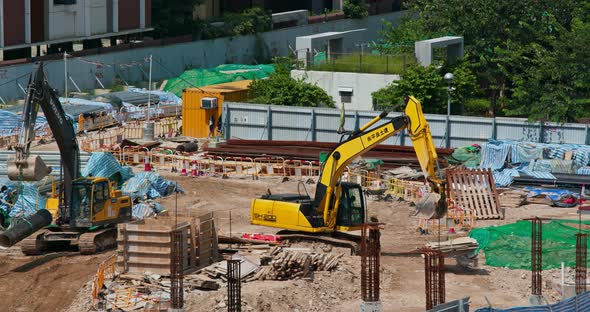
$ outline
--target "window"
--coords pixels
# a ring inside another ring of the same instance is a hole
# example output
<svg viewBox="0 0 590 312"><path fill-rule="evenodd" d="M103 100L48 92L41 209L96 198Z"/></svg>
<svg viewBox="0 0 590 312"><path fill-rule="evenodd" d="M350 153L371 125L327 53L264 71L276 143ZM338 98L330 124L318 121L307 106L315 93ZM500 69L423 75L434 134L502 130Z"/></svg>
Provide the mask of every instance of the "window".
<svg viewBox="0 0 590 312"><path fill-rule="evenodd" d="M53 0L54 5L73 5L77 3L77 0Z"/></svg>
<svg viewBox="0 0 590 312"><path fill-rule="evenodd" d="M351 88L342 87L338 89L340 98L341 98L341 103L352 103L353 89Z"/></svg>

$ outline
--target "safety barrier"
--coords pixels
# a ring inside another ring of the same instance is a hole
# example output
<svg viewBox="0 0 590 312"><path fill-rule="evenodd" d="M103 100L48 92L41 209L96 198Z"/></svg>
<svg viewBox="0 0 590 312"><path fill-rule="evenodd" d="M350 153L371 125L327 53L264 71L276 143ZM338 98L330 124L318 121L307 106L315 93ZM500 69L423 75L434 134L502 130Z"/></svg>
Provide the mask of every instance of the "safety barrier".
<svg viewBox="0 0 590 312"><path fill-rule="evenodd" d="M429 187L422 182L410 181L399 179L394 178L387 181L387 193L399 198L403 198L404 200L416 203L422 198L424 194L430 192Z"/></svg>
<svg viewBox="0 0 590 312"><path fill-rule="evenodd" d="M116 262L117 264L116 254L114 254L102 262L99 266L96 274L93 280L92 297L94 306L98 301L99 295L104 285L105 279L114 278L116 274Z"/></svg>
<svg viewBox="0 0 590 312"><path fill-rule="evenodd" d="M142 139L144 132L144 122L137 121L133 121L126 124L122 127L95 132L79 138L80 145L83 150L88 152L103 151L111 150L125 139L133 140L136 139ZM155 121L154 126L154 137L173 137L178 134L181 125L181 121L175 118L166 118Z"/></svg>

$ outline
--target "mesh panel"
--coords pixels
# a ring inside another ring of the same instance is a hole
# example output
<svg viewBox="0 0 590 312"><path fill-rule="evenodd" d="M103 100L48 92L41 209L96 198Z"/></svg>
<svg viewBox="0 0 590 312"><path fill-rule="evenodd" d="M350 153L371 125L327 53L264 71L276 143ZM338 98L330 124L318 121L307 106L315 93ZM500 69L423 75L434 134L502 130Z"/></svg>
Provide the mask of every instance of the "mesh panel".
<svg viewBox="0 0 590 312"><path fill-rule="evenodd" d="M227 64L208 69L195 69L186 71L177 78L169 79L163 91L171 92L182 98L182 91L187 88L198 87L244 80L249 80L266 78L275 71L273 65L250 65Z"/></svg>
<svg viewBox="0 0 590 312"><path fill-rule="evenodd" d="M530 270L531 266L531 223L527 221L521 221L507 225L475 229L471 231L470 236L478 241L479 249L484 251L487 265L515 269L523 269ZM570 267L575 267L576 253L575 249L578 224L578 220L555 220L543 224L542 243L543 251L542 258L543 270L561 267L561 262ZM590 233L590 221L582 221L582 233Z"/></svg>

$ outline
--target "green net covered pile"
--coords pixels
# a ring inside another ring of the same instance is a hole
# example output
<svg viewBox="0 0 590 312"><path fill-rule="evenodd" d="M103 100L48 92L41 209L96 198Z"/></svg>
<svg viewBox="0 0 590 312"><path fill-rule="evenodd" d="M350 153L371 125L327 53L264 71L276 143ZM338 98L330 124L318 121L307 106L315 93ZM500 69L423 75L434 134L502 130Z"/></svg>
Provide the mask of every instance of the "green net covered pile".
<svg viewBox="0 0 590 312"><path fill-rule="evenodd" d="M244 80L261 79L267 77L275 71L274 65L251 65L229 64L225 64L209 69L196 69L188 70L176 78L169 79L163 91L171 92L182 98L182 91L187 88L205 86Z"/></svg>
<svg viewBox="0 0 590 312"><path fill-rule="evenodd" d="M519 221L518 222L501 226L495 226L475 229L470 232L470 236L478 241L479 249L484 251L487 265L515 269L523 269L530 270L531 266L531 221ZM543 248L542 259L543 269L561 268L561 262L570 267L575 267L576 253L576 235L578 231L578 220L554 220L542 224L542 240ZM590 234L590 221L582 221L582 233Z"/></svg>

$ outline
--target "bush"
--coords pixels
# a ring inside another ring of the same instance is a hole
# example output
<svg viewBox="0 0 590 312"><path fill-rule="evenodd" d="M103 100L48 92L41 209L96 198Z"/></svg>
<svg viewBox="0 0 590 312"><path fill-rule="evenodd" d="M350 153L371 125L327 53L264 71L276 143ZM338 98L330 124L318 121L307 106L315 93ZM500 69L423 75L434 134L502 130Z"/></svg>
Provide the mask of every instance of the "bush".
<svg viewBox="0 0 590 312"><path fill-rule="evenodd" d="M484 116L488 114L490 103L489 99L481 98L474 98L465 100L463 107L464 107L463 115L472 116Z"/></svg>
<svg viewBox="0 0 590 312"><path fill-rule="evenodd" d="M255 80L251 83L249 92L250 102L254 103L263 104L311 107L334 107L334 100L322 89L316 85L307 83L301 79L295 79L290 76L289 71L277 69L276 72L270 75L268 79L259 80Z"/></svg>
<svg viewBox="0 0 590 312"><path fill-rule="evenodd" d="M346 17L352 18L361 19L368 16L368 7L364 0L345 0L343 4L343 11Z"/></svg>

